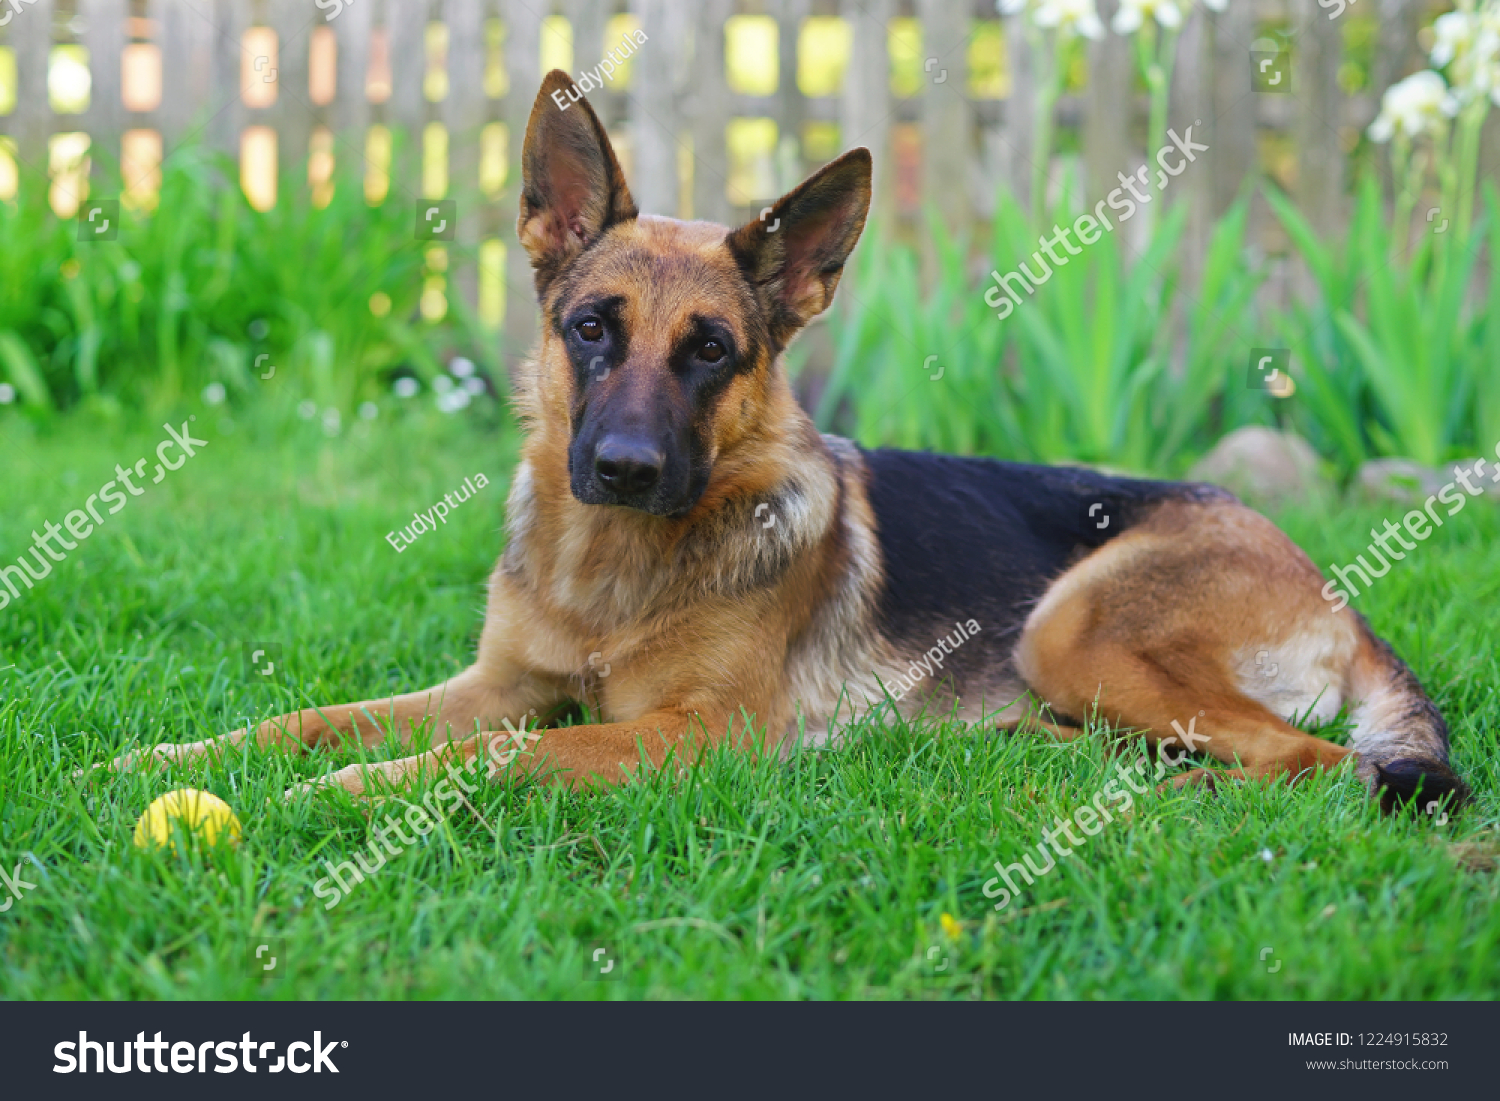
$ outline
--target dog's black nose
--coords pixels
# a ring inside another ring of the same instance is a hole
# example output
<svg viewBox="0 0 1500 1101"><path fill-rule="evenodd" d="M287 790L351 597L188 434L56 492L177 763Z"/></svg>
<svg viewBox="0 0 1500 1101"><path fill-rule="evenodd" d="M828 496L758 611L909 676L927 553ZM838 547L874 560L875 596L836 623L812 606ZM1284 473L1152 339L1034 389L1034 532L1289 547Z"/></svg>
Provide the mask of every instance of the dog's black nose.
<svg viewBox="0 0 1500 1101"><path fill-rule="evenodd" d="M610 490L623 496L635 496L646 492L656 485L662 473L663 457L661 451L642 441L607 437L597 448L594 461L595 471L601 483Z"/></svg>

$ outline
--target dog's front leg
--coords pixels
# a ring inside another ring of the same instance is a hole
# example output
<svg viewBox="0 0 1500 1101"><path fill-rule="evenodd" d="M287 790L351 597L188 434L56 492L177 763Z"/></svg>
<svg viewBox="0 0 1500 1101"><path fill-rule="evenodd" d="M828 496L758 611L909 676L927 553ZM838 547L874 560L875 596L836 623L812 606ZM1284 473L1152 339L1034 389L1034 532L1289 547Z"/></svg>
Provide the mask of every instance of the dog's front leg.
<svg viewBox="0 0 1500 1101"><path fill-rule="evenodd" d="M362 796L379 787L400 788L421 775L473 781L494 777L515 780L533 777L559 782L569 787L610 785L629 779L644 759L659 768L671 757L681 765L691 764L705 749L723 739L729 725L692 711L668 709L652 712L635 721L562 728L531 732L520 729L493 731L442 746L427 753L388 762L349 765L314 782L294 786L286 792L288 798L325 786L336 785Z"/></svg>
<svg viewBox="0 0 1500 1101"><path fill-rule="evenodd" d="M415 727L430 720L434 745L476 732L502 727L506 721L519 727L533 709L544 713L562 702L562 686L556 679L534 676L511 662L481 662L439 685L403 695L348 704L309 708L268 720L254 730L242 729L218 738L183 744L165 743L117 758L110 767L121 771L164 762L190 763L205 758L221 759L240 750L248 738L261 750L274 746L295 752L319 746L338 746L356 738L368 747L380 744L390 731L404 743L409 740Z"/></svg>

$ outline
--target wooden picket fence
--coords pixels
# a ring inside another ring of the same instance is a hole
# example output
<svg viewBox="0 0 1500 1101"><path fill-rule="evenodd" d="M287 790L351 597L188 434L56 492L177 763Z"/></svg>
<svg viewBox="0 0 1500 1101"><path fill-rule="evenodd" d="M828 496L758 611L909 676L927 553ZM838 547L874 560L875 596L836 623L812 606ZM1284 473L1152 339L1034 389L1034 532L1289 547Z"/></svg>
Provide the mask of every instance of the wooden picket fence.
<svg viewBox="0 0 1500 1101"><path fill-rule="evenodd" d="M60 215L85 189L81 178L118 159L125 169L124 200L148 204L157 168L185 143L200 142L240 158L243 187L257 205L277 202L277 172L305 164L313 194L331 185L333 165L362 162L367 199L410 202L450 196L459 204L459 238L481 261L454 274L455 286L518 348L531 339L532 310L504 305L530 287L525 258L512 246L519 142L545 64L590 71L631 35L630 66L590 95L616 142L641 209L723 221L744 219L844 147L869 145L877 161L877 211L898 225L915 227L925 203L960 230L986 220L1002 182L1024 199L1029 188L1035 89L1025 36L985 0L29 0L0 0L0 141L0 197L29 181L48 183ZM1196 8L1183 34L1169 119L1214 149L1205 166L1173 186L1173 201L1190 203L1190 244L1201 246L1214 219L1259 171L1285 184L1316 225L1334 232L1344 221L1352 163L1385 86L1423 65L1418 28L1444 5L1421 0L1367 0L1336 20L1314 0L1233 0L1218 17ZM1134 73L1133 41L1112 34L1086 47L1086 77L1057 103L1057 158L1075 165L1095 197L1144 160L1146 96ZM1257 38L1280 27L1294 35L1292 94L1254 94L1248 53ZM1257 209L1253 241L1275 253L1275 224ZM1099 0L1106 24L1119 0Z"/></svg>

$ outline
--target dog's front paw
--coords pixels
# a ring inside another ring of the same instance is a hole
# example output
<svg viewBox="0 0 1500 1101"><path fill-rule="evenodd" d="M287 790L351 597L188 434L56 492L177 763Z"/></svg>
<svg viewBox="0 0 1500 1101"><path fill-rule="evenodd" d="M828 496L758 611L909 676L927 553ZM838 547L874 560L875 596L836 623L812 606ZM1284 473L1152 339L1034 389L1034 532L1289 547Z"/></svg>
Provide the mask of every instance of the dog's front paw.
<svg viewBox="0 0 1500 1101"><path fill-rule="evenodd" d="M111 761L97 763L86 769L75 770L74 778L83 778L97 771L136 772L159 768L171 763L184 764L196 761L204 755L206 742L176 744L172 743L160 743L153 747L134 750L121 755Z"/></svg>
<svg viewBox="0 0 1500 1101"><path fill-rule="evenodd" d="M351 765L313 780L294 785L286 789L283 798L287 802L341 788L353 795L362 796L366 795L366 786L362 768L358 765Z"/></svg>
<svg viewBox="0 0 1500 1101"><path fill-rule="evenodd" d="M1165 781L1157 786L1157 793L1165 794L1190 788L1199 789L1215 795L1219 784L1224 778L1222 774L1208 769L1196 768Z"/></svg>

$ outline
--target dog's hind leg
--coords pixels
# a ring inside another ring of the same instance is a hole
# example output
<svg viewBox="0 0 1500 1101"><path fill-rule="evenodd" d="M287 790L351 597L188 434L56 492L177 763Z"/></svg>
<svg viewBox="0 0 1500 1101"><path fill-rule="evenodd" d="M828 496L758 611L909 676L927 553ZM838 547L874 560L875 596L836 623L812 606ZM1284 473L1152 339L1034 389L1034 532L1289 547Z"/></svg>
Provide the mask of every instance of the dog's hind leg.
<svg viewBox="0 0 1500 1101"><path fill-rule="evenodd" d="M1056 657L1059 648L1067 648L1067 662L1049 663L1034 672L1035 684L1063 709L1091 709L1097 697L1100 717L1111 724L1136 730L1168 760L1180 761L1185 751L1201 752L1237 767L1223 774L1197 770L1175 779L1179 783L1220 778L1293 778L1312 770L1337 766L1348 754L1348 750L1302 732L1238 690L1228 670L1185 649L1163 649L1074 636L1064 639L1055 634L1033 641L1032 657Z"/></svg>
<svg viewBox="0 0 1500 1101"><path fill-rule="evenodd" d="M1333 610L1321 594L1324 578L1310 560L1268 520L1238 504L1174 502L1070 568L1049 588L1028 619L1016 652L1017 665L1032 690L1061 714L1086 714L1096 700L1104 720L1142 731L1148 743L1183 742L1237 768L1224 776L1293 779L1310 771L1335 767L1354 753L1358 774L1377 787L1387 808L1421 790L1429 798L1463 801L1468 791L1447 766L1447 728L1408 670L1350 609ZM1354 706L1355 730L1348 749L1301 732L1286 720L1297 715L1330 719L1348 699ZM1178 783L1211 777L1200 771L1178 778Z"/></svg>

